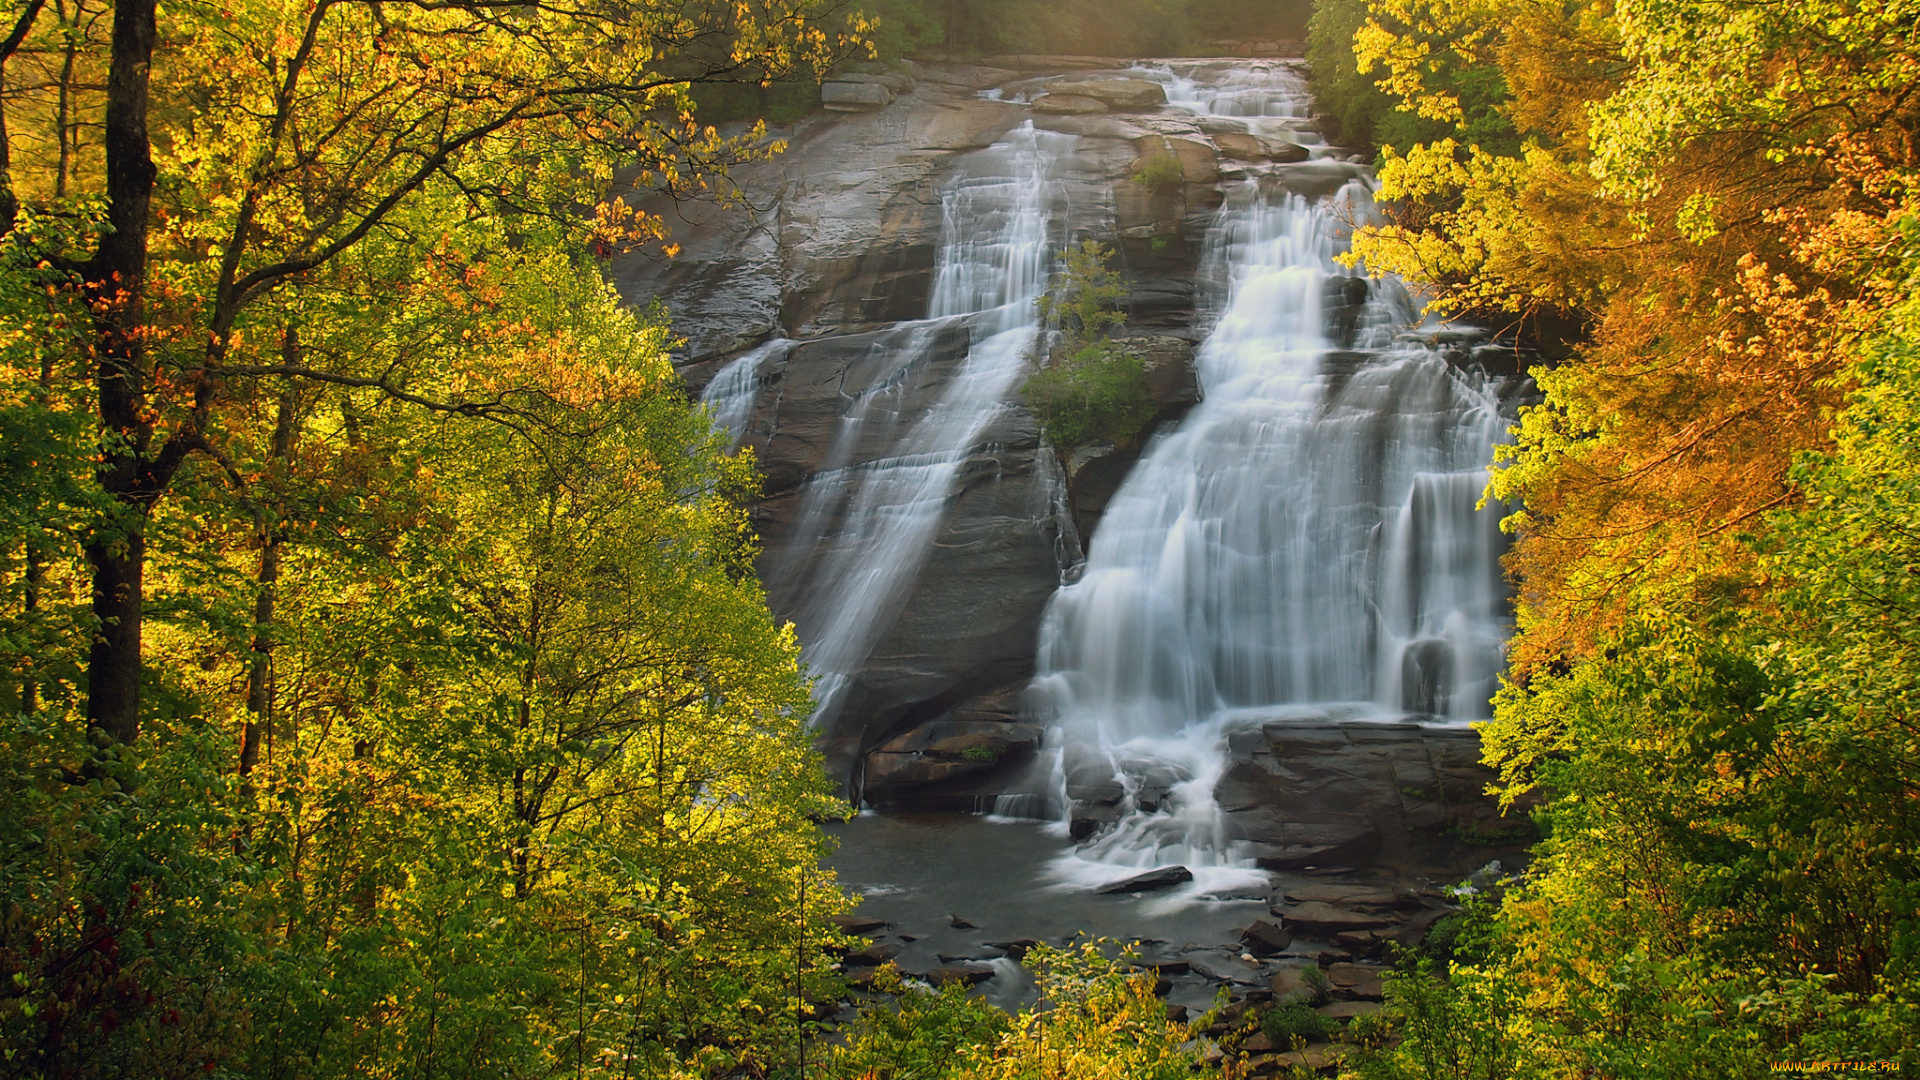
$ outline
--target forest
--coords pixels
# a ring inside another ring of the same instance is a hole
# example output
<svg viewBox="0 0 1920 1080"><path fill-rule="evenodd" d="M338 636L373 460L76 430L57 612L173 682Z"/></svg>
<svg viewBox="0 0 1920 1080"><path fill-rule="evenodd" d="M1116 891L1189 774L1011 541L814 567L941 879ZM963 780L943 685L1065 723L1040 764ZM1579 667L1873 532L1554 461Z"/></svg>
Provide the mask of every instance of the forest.
<svg viewBox="0 0 1920 1080"><path fill-rule="evenodd" d="M850 946L820 824L851 812L820 766L798 638L769 612L747 509L761 478L680 384L665 310L627 306L606 279L608 257L672 258L672 228L622 194L740 204L730 173L786 148L762 123L712 127L701 106L809 83L853 60L1005 53L1161 54L1218 37L1302 38L1329 139L1376 154L1384 219L1355 237L1355 266L1415 282L1431 309L1537 342L1540 392L1491 467L1488 498L1506 501L1518 627L1484 744L1505 801L1531 810L1541 837L1528 872L1471 900L1443 934L1403 953L1378 1020L1353 1026L1340 1075L1376 1079L1762 1076L1782 1062L1920 1060L1920 305L1920 6L1833 0L1322 0L1292 3L987 0L498 3L492 0L6 0L0 43L0 1077L102 1077L1173 1077L1239 1074L1153 997L1153 981L1101 946L1030 951L1047 1005L1010 1016L964 993L877 981L882 1001L830 1039L820 1017L847 992L834 960Z"/></svg>

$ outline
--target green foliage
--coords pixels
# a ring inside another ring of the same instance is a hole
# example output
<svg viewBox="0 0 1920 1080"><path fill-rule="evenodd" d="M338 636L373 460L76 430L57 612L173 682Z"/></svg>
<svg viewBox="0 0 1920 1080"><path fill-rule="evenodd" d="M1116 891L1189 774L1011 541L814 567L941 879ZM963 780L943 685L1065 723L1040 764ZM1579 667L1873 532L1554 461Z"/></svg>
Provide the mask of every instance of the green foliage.
<svg viewBox="0 0 1920 1080"><path fill-rule="evenodd" d="M1151 422L1157 410L1149 394L1144 363L1107 342L1107 332L1126 318L1116 307L1128 291L1118 274L1107 265L1112 251L1088 239L1066 253L1066 267L1057 286L1037 301L1043 314L1057 322L1065 343L1052 362L1028 378L1022 390L1023 399L1039 418L1051 443L1062 450L1107 440L1123 444L1137 437Z"/></svg>
<svg viewBox="0 0 1920 1080"><path fill-rule="evenodd" d="M1022 961L1035 972L1042 1000L1013 1018L967 994L955 984L938 991L903 989L883 978L875 985L900 995L897 1004L880 1003L867 1008L845 1047L835 1052L828 1072L837 1078L890 1077L900 1080L1030 1080L1118 1076L1136 1080L1185 1080L1197 1065L1189 1026L1167 1022L1164 1003L1153 993L1155 975L1131 968L1131 956L1110 957L1114 943L1096 940L1074 950L1037 946Z"/></svg>
<svg viewBox="0 0 1920 1080"><path fill-rule="evenodd" d="M1067 351L1075 351L1105 340L1109 330L1124 323L1126 315L1117 308L1127 295L1127 286L1109 265L1113 252L1096 241L1087 238L1078 248L1067 248L1064 257L1066 265L1057 285L1035 301L1042 317L1054 320L1065 337Z"/></svg>
<svg viewBox="0 0 1920 1080"><path fill-rule="evenodd" d="M1062 451L1098 442L1128 443L1146 429L1157 409L1148 395L1146 373L1141 360L1111 347L1092 346L1058 360L1029 378L1023 389L1023 399L1039 418L1049 440Z"/></svg>
<svg viewBox="0 0 1920 1080"><path fill-rule="evenodd" d="M1354 54L1354 34L1366 23L1368 8L1367 0L1323 0L1315 4L1309 25L1307 58L1310 72L1309 82L1326 139L1337 145L1366 147L1374 145L1376 127L1394 110L1394 100L1374 85L1376 79L1359 71Z"/></svg>
<svg viewBox="0 0 1920 1080"><path fill-rule="evenodd" d="M1013 1018L972 993L959 981L937 990L903 985L897 967L887 963L875 974L874 990L895 996L893 1002L881 1001L864 1008L858 1020L848 1028L847 1040L834 1050L825 1067L827 1075L850 1079L882 1075L897 1080L928 1080L957 1075L957 1064L969 1053L993 1044L1013 1026Z"/></svg>
<svg viewBox="0 0 1920 1080"><path fill-rule="evenodd" d="M1158 195L1167 195L1179 190L1184 181L1184 170L1178 159L1170 153L1162 153L1150 157L1131 178L1132 182L1149 190Z"/></svg>
<svg viewBox="0 0 1920 1080"><path fill-rule="evenodd" d="M1268 1009L1260 1015L1260 1031L1282 1048L1294 1046L1294 1040L1321 1041L1328 1038L1339 1025L1315 1011L1309 1004L1297 1002Z"/></svg>
<svg viewBox="0 0 1920 1080"><path fill-rule="evenodd" d="M15 568L36 552L43 582L36 612L9 594L9 705L0 740L0 978L20 990L0 1003L1 1075L469 1076L477 1060L502 1074L697 1075L767 1067L791 1056L798 962L809 999L837 993L824 917L845 902L818 862L825 843L812 821L837 810L804 729L810 705L791 629L774 625L756 581L740 496L754 485L751 460L731 456L672 375L663 324L625 310L594 267L557 252L541 233L468 217L455 201L414 208L342 263L345 275L384 283L373 303L344 288L276 299L246 331L267 334L296 308L301 350L342 363L403 352L435 375L411 386L422 397L495 386L502 408L477 416L435 415L366 385L303 386L265 375L234 388L265 415L235 410L223 434L228 466L249 480L241 498L224 469L190 470L150 522L147 733L136 747L90 745L75 689L86 644L78 550L49 530L88 507L52 477L8 487L2 521ZM39 337L21 331L1 353L9 379L0 424L32 435L4 465L18 476L86 468L84 431L40 385ZM410 237L441 237L424 259Z"/></svg>

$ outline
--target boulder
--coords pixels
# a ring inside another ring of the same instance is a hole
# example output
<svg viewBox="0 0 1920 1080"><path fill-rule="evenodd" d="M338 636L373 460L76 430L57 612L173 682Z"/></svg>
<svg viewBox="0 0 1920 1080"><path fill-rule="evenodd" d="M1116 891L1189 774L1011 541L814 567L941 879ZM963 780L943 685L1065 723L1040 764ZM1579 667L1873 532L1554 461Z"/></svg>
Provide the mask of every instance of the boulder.
<svg viewBox="0 0 1920 1080"><path fill-rule="evenodd" d="M1180 167L1182 183L1190 184L1213 184L1220 178L1218 155L1212 145L1197 138L1156 134L1151 134L1133 140L1137 155L1130 169L1136 175L1155 167L1156 163L1171 158Z"/></svg>
<svg viewBox="0 0 1920 1080"><path fill-rule="evenodd" d="M900 952L900 946L892 943L876 942L856 951L847 953L842 959L843 965L849 967L874 967L894 959Z"/></svg>
<svg viewBox="0 0 1920 1080"><path fill-rule="evenodd" d="M835 80L822 83L820 88L823 107L831 111L850 112L875 111L891 104L894 99L894 92L883 83L877 82Z"/></svg>
<svg viewBox="0 0 1920 1080"><path fill-rule="evenodd" d="M1347 963L1335 963L1328 966L1325 970L1328 982L1334 987L1347 990L1370 983L1378 983L1387 969L1378 966Z"/></svg>
<svg viewBox="0 0 1920 1080"><path fill-rule="evenodd" d="M1048 93L1093 98L1113 109L1125 110L1151 108L1166 103L1165 89L1159 83L1141 79L1113 78L1100 79L1055 80L1047 85Z"/></svg>
<svg viewBox="0 0 1920 1080"><path fill-rule="evenodd" d="M1040 742L1041 730L1031 725L985 721L940 720L922 724L882 744L867 755L866 781L868 788L885 799L885 788L902 785L927 784L973 773L992 770L1031 751Z"/></svg>
<svg viewBox="0 0 1920 1080"><path fill-rule="evenodd" d="M828 917L830 922L846 933L853 934L867 934L887 928L890 924L882 920L851 914L837 914Z"/></svg>
<svg viewBox="0 0 1920 1080"><path fill-rule="evenodd" d="M1157 869L1102 886L1094 890L1096 894L1107 895L1146 892L1164 890L1193 880L1193 873L1185 866L1176 865Z"/></svg>
<svg viewBox="0 0 1920 1080"><path fill-rule="evenodd" d="M1256 920L1240 934L1239 940L1246 950L1256 956L1272 956L1285 950L1292 944L1292 935L1273 922L1265 920Z"/></svg>
<svg viewBox="0 0 1920 1080"><path fill-rule="evenodd" d="M1316 969L1301 965L1284 967L1269 977L1268 985L1276 1004L1289 1004L1310 1001L1319 996L1320 988L1308 975L1308 971Z"/></svg>
<svg viewBox="0 0 1920 1080"><path fill-rule="evenodd" d="M1284 927L1292 932L1310 937L1326 938L1344 931L1352 931L1382 929L1393 925L1393 920L1376 915L1354 911L1319 902L1309 902L1276 910Z"/></svg>
<svg viewBox="0 0 1920 1080"><path fill-rule="evenodd" d="M1257 1031L1242 1042L1241 1049L1248 1053L1270 1053L1283 1048L1277 1042L1261 1031Z"/></svg>
<svg viewBox="0 0 1920 1080"><path fill-rule="evenodd" d="M956 982L969 986L973 986L992 978L995 974L995 969L986 964L968 964L936 966L925 973L924 980L937 989Z"/></svg>
<svg viewBox="0 0 1920 1080"><path fill-rule="evenodd" d="M1318 902L1350 907L1388 909L1416 909L1422 906L1418 897L1392 889L1355 884L1327 883L1306 883L1287 887L1283 894L1286 901L1297 903Z"/></svg>
<svg viewBox="0 0 1920 1080"><path fill-rule="evenodd" d="M1383 1007L1379 1002L1354 1000L1335 1002L1317 1009L1320 1014L1334 1020L1344 1021L1374 1014Z"/></svg>
<svg viewBox="0 0 1920 1080"><path fill-rule="evenodd" d="M1030 103L1031 108L1037 112L1064 115L1083 115L1109 112L1107 104L1098 98L1075 94L1047 93L1033 99Z"/></svg>
<svg viewBox="0 0 1920 1080"><path fill-rule="evenodd" d="M1135 970L1151 970L1162 976L1184 975L1191 971L1191 963L1187 960L1160 960L1156 961L1142 961L1132 965Z"/></svg>
<svg viewBox="0 0 1920 1080"><path fill-rule="evenodd" d="M1312 154L1306 147L1286 141L1263 136L1257 137L1264 160L1280 164L1292 164L1308 161Z"/></svg>
<svg viewBox="0 0 1920 1080"><path fill-rule="evenodd" d="M1268 160L1267 153L1259 138L1243 131L1238 133L1228 132L1220 132L1212 133L1212 140L1222 155L1235 160L1251 162L1260 162Z"/></svg>
<svg viewBox="0 0 1920 1080"><path fill-rule="evenodd" d="M1077 842L1088 838L1099 832L1102 828L1118 819L1120 810L1114 803L1090 803L1076 802L1072 808L1069 820L1069 836Z"/></svg>
<svg viewBox="0 0 1920 1080"><path fill-rule="evenodd" d="M1260 867L1270 870L1297 870L1317 867L1362 865L1380 849L1380 833L1370 822L1354 819L1302 823L1274 822L1250 814L1234 819L1249 827L1254 836L1251 853Z"/></svg>
<svg viewBox="0 0 1920 1080"><path fill-rule="evenodd" d="M909 75L889 71L883 69L874 71L853 71L838 73L830 81L856 83L873 83L885 86L896 95L910 92L915 87L915 79Z"/></svg>
<svg viewBox="0 0 1920 1080"><path fill-rule="evenodd" d="M1258 984L1260 973L1257 969L1236 960L1213 959L1195 956L1189 959L1190 971L1214 982L1253 986ZM1236 1002L1235 1005L1241 1012L1224 1014L1228 1020L1236 1021L1245 1010L1246 1002Z"/></svg>
<svg viewBox="0 0 1920 1080"><path fill-rule="evenodd" d="M989 947L1001 950L1009 957L1016 960L1022 959L1030 949L1043 943L1037 939L1023 937L1009 941L991 942L986 943Z"/></svg>
<svg viewBox="0 0 1920 1080"><path fill-rule="evenodd" d="M1382 979L1375 979L1367 982L1344 988L1342 992L1355 1000L1369 1002L1384 1002L1384 984Z"/></svg>

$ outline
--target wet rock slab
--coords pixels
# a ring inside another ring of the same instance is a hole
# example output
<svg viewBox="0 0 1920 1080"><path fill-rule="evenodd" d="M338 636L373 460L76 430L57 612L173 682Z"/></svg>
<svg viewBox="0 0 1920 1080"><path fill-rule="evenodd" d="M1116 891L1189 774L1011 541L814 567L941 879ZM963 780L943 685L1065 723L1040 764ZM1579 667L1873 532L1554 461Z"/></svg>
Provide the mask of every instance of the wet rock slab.
<svg viewBox="0 0 1920 1080"><path fill-rule="evenodd" d="M1168 889L1193 880L1193 873L1185 865L1160 868L1094 889L1096 894L1109 895L1150 892Z"/></svg>

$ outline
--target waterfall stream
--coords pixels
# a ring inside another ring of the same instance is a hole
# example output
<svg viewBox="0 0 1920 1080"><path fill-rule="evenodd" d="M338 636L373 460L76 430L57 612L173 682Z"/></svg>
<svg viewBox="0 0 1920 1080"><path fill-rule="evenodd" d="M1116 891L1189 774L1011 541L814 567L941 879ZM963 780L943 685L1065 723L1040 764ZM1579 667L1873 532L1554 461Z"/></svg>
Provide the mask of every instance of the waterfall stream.
<svg viewBox="0 0 1920 1080"><path fill-rule="evenodd" d="M1373 214L1371 182L1315 133L1303 80L1281 62L1174 61L1126 71L1165 86L1170 107L1197 115L1199 132L1276 160L1238 165L1209 226L1197 274L1198 377L1205 396L1180 422L1155 434L1102 512L1077 577L1048 601L1024 708L1048 733L1023 791L1000 796L1004 816L1071 818L1075 807L1101 806L1098 827L1046 867L1056 885L1084 888L1177 862L1194 871L1194 882L1144 902L1161 910L1265 888L1252 840L1214 794L1235 764L1234 738L1275 725L1394 721L1456 727L1487 714L1510 626L1497 507L1478 508L1490 451L1509 425L1496 381L1472 362L1486 335L1425 320L1397 280L1370 280L1338 262L1354 222ZM762 568L780 611L797 623L823 726L835 720L874 652L906 607L971 459L1014 400L1043 331L1036 307L1073 214L1099 220L1119 202L1075 179L1081 138L1024 124L963 158L942 192L927 317L846 339L834 398L776 555ZM704 395L717 425L741 442L766 370L804 345L774 339L718 371ZM1035 470L1055 496L1064 489L1044 451ZM1094 206L1069 207L1069 191L1088 192Z"/></svg>
<svg viewBox="0 0 1920 1080"><path fill-rule="evenodd" d="M791 607L804 644L803 657L815 678L816 725L834 716L846 688L900 610L939 527L963 466L998 413L1011 406L1040 326L1035 300L1045 289L1052 261L1053 164L1069 153L1075 137L1036 130L1029 122L991 147L972 154L942 196L942 224L927 320L899 325L872 344L862 383L842 387L843 411L825 462L804 484L797 525L771 578L798 601ZM907 407L900 391L913 367L931 362L936 341L957 322L964 325L971 345L938 401L916 414ZM731 416L722 382L735 370L729 366L708 393L719 423ZM892 446L884 456L855 461L854 450L879 438ZM751 353L734 364L744 370L758 362Z"/></svg>
<svg viewBox="0 0 1920 1080"><path fill-rule="evenodd" d="M1174 862L1195 870L1194 884L1157 902L1176 904L1260 878L1213 791L1229 760L1228 734L1285 719L1403 720L1456 724L1486 715L1508 629L1497 506L1476 511L1491 447L1508 424L1486 377L1451 364L1397 282L1357 280L1334 260L1355 217L1371 212L1371 190L1356 180L1328 199L1311 203L1255 176L1229 195L1212 228L1203 280L1218 283L1206 306L1216 319L1197 356L1205 399L1174 429L1157 436L1106 508L1079 580L1054 596L1043 623L1030 707L1050 723L1049 800L1058 807L1099 789L1122 792L1116 821L1054 863L1061 880L1092 885ZM1172 101L1197 112L1246 118L1254 133L1283 134L1301 111L1301 84L1287 70L1238 67L1217 75L1141 69L1168 84ZM1366 298L1337 342L1329 312L1363 293Z"/></svg>

